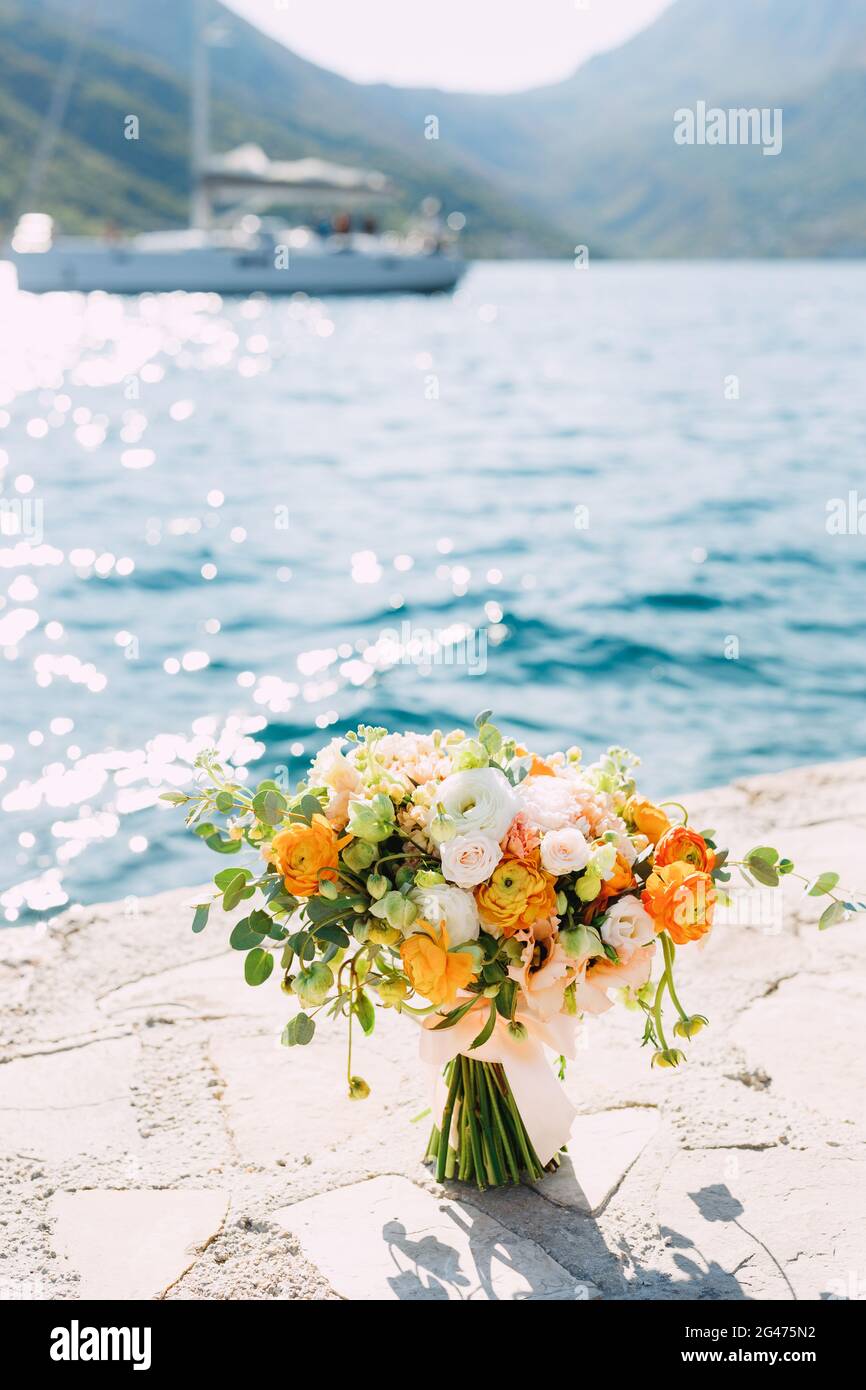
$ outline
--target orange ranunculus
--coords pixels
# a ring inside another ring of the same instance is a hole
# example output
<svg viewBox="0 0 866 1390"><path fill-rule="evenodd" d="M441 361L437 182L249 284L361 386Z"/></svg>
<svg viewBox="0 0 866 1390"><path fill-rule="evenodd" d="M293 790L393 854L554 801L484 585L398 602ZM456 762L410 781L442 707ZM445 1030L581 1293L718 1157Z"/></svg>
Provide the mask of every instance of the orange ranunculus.
<svg viewBox="0 0 866 1390"><path fill-rule="evenodd" d="M489 880L475 888L475 897L482 919L499 926L506 936L532 925L537 919L552 916L556 910L556 892L553 878L542 870L533 860L504 857L494 870Z"/></svg>
<svg viewBox="0 0 866 1390"><path fill-rule="evenodd" d="M604 880L602 884L602 895L607 898L623 893L635 885L635 878L630 865L622 853L618 851L612 876Z"/></svg>
<svg viewBox="0 0 866 1390"><path fill-rule="evenodd" d="M309 897L316 893L320 879L338 880L336 867L339 851L352 837L339 838L326 818L320 814L316 814L309 825L303 822L293 822L274 836L271 846L270 858L276 865L289 892L299 897Z"/></svg>
<svg viewBox="0 0 866 1390"><path fill-rule="evenodd" d="M435 1005L453 1005L459 990L463 989L477 976L474 960L470 953L457 951L449 952L447 931L444 924L438 934L427 921L419 918L414 925L413 933L402 944L400 952L406 974L417 993Z"/></svg>
<svg viewBox="0 0 866 1390"><path fill-rule="evenodd" d="M656 844L653 859L654 867L660 867L682 861L703 872L711 872L715 862L715 855L709 848L701 835L685 826L677 826L665 832Z"/></svg>
<svg viewBox="0 0 866 1390"><path fill-rule="evenodd" d="M657 842L663 834L671 828L671 823L664 810L648 800L633 795L626 803L622 815L653 843Z"/></svg>
<svg viewBox="0 0 866 1390"><path fill-rule="evenodd" d="M657 934L665 929L674 942L681 945L698 939L711 929L716 897L716 891L710 874L693 868L686 861L676 861L668 865L655 868L649 877L642 898L643 905L653 919Z"/></svg>

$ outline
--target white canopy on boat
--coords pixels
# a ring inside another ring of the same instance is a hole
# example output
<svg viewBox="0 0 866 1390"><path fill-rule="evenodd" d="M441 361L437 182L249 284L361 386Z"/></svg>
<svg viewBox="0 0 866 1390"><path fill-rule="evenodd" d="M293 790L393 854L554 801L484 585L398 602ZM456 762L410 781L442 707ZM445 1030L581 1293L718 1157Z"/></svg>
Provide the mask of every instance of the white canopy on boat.
<svg viewBox="0 0 866 1390"><path fill-rule="evenodd" d="M256 144L244 144L224 154L210 156L198 179L211 194L227 197L243 197L245 201L272 201L277 194L280 202L336 201L343 205L393 196L393 185L383 173L334 164L314 157L290 161L272 161Z"/></svg>

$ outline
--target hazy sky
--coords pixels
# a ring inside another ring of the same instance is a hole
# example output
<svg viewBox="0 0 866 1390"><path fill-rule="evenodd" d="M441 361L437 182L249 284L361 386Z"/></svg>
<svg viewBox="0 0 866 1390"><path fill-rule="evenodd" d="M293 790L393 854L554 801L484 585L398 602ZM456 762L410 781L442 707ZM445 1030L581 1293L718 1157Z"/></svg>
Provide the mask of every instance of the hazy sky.
<svg viewBox="0 0 866 1390"><path fill-rule="evenodd" d="M653 20L672 0L223 0L231 8L278 37L301 56L359 81L386 81L399 85L428 85L467 91L510 91L563 79L591 54L616 45Z"/></svg>

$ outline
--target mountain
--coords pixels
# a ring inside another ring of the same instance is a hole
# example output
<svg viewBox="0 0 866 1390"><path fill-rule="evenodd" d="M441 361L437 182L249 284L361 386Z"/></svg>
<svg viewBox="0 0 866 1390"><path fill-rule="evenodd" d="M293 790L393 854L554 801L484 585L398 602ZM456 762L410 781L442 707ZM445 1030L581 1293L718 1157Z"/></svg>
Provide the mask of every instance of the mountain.
<svg viewBox="0 0 866 1390"><path fill-rule="evenodd" d="M306 61L214 2L210 8L227 42L211 50L214 144L222 149L252 139L278 159L310 154L384 169L401 186L404 210L431 193L466 216L468 253L563 254L583 242L597 255L866 255L866 182L860 153L866 140L866 4L859 0L677 0L656 22L617 49L594 58L564 82L514 95L477 95L353 83ZM150 0L145 4L89 0L90 34L51 173L51 205L67 226L95 226L110 217L124 226L163 226L184 219L187 188L187 114L192 0ZM56 71L83 0L0 0L0 217L11 214ZM753 146L678 145L674 140L674 111L700 102L719 107L782 108L783 146L775 158ZM121 124L125 113L140 115L141 140L125 142ZM440 139L424 139L425 120L436 115Z"/></svg>
<svg viewBox="0 0 866 1390"><path fill-rule="evenodd" d="M148 5L91 0L81 63L39 203L68 231L97 231L112 221L125 230L183 225L189 209L189 81L192 0L148 0ZM415 208L426 195L440 197L445 211L462 210L472 228L466 249L477 255L509 248L517 252L560 253L564 247L563 233L545 216L526 209L483 175L472 158L452 152L395 122L382 126L367 101L365 88L305 62L216 4L213 13L225 15L232 46L211 48L212 142L216 150L254 141L278 160L309 155L386 170L399 187L398 214ZM41 125L82 6L79 0L0 0L0 220L7 224L17 211ZM128 114L139 118L140 139L126 140L123 125Z"/></svg>

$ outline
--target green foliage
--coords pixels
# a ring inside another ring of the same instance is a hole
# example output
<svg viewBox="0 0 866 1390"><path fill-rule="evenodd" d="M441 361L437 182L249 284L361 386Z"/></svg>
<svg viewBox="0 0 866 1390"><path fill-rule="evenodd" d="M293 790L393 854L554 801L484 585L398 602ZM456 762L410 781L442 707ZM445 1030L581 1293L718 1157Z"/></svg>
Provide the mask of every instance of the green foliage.
<svg viewBox="0 0 866 1390"><path fill-rule="evenodd" d="M307 1045L312 1041L315 1031L315 1021L304 1012L299 1012L289 1022L284 1029L281 1038L281 1042L284 1046Z"/></svg>
<svg viewBox="0 0 866 1390"><path fill-rule="evenodd" d="M274 965L273 954L257 947L249 951L244 962L244 973L247 984L257 986L265 982L273 971Z"/></svg>
<svg viewBox="0 0 866 1390"><path fill-rule="evenodd" d="M370 1035L374 1031L375 1023L375 1009L369 997L364 991L356 991L353 1007L365 1035Z"/></svg>
<svg viewBox="0 0 866 1390"><path fill-rule="evenodd" d="M251 919L247 917L240 920L233 928L229 939L231 948L240 951L247 951L260 946L265 934L252 928Z"/></svg>
<svg viewBox="0 0 866 1390"><path fill-rule="evenodd" d="M207 924L209 915L209 904L201 904L196 906L191 930L195 933L199 933L204 929Z"/></svg>

